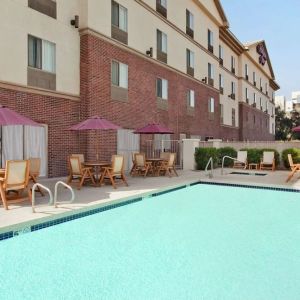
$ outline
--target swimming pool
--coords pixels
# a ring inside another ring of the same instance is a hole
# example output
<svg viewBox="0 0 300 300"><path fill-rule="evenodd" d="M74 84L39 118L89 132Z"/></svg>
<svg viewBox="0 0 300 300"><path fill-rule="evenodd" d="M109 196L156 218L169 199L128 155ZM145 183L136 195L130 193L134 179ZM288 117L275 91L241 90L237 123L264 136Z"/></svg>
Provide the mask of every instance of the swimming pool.
<svg viewBox="0 0 300 300"><path fill-rule="evenodd" d="M1 300L8 299L195 299L256 299L286 299L291 300L300 298L300 193L200 184L140 201L96 214L5 240L0 242L0 280Z"/></svg>

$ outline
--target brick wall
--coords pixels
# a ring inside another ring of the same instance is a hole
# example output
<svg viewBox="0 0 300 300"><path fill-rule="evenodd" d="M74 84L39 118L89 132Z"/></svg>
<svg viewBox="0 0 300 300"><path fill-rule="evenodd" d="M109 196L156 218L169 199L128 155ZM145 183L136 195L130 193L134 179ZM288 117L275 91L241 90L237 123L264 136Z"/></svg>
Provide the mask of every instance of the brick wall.
<svg viewBox="0 0 300 300"><path fill-rule="evenodd" d="M269 133L269 115L258 109L254 108L249 105L245 103L239 103L239 110L240 130L240 134L239 138L242 142L244 140L257 141L261 140L264 141L270 141L275 140L275 136Z"/></svg>
<svg viewBox="0 0 300 300"><path fill-rule="evenodd" d="M87 34L81 36L81 117L83 118L97 114L119 125L123 128L134 129L144 126L148 123L156 121L168 127L174 131L173 139L177 139L180 133L186 133L188 138L190 135L211 136L217 138L238 139L238 129L220 127L219 100L219 92L184 76L130 52L113 45L95 36ZM129 75L128 102L111 100L111 63L112 59L129 65ZM168 109L164 110L157 107L156 90L156 81L157 77L168 79ZM101 158L105 159L116 150L116 138L114 132L110 135L102 136L99 144L102 151ZM195 108L193 116L187 112L187 92L190 88L195 91ZM212 96L215 100L215 109L214 120L209 120L208 113L208 100ZM96 141L93 137L89 136L87 143L88 156L94 156L93 152L96 146ZM105 147L109 153L104 153Z"/></svg>
<svg viewBox="0 0 300 300"><path fill-rule="evenodd" d="M34 121L48 125L48 176L53 177L66 175L67 173L66 163L67 155L79 151L79 138L78 134L64 130L77 122L78 122L79 102L58 98L11 90L0 88L0 104L9 107L17 112L34 120Z"/></svg>

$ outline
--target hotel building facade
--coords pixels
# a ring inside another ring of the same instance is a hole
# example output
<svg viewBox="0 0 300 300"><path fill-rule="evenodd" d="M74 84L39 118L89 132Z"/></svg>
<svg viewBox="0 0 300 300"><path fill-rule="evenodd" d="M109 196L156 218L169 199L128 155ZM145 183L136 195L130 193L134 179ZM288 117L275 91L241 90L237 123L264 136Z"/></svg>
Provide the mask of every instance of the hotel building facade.
<svg viewBox="0 0 300 300"><path fill-rule="evenodd" d="M10 158L12 154L21 157L40 155L43 159L43 175L58 176L66 174L66 158L68 154L81 152L92 159L96 143L93 133L73 133L65 129L90 116L99 115L122 127L119 131L99 134L102 159L106 159L113 153L125 151L143 144L132 131L151 122L158 122L175 131L171 139L194 138L215 138L227 140L274 140L275 117L274 92L279 89L264 40L243 44L229 31L229 23L219 0L56 0L2 0L0 4L0 29L2 40L0 51L0 103L43 124L42 129L16 128L7 130L2 134L4 158ZM10 141L17 136L24 143L16 150Z"/></svg>

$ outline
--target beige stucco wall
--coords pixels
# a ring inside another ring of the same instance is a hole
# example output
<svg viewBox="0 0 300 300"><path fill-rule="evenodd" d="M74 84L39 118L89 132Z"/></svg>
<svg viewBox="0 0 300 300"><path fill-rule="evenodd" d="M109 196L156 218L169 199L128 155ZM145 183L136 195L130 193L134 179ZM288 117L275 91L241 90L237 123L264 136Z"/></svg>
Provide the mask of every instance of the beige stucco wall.
<svg viewBox="0 0 300 300"><path fill-rule="evenodd" d="M40 13L28 7L26 0L10 1L12 0L0 0L0 34L1 38L0 73L0 81L4 81L18 84L27 85L27 69L28 45L27 38L28 34L50 41L56 44L56 67L57 91L72 94L79 95L79 56L80 52L79 45L79 32L70 25L70 18L79 12L77 0L64 0L57 1L57 20Z"/></svg>

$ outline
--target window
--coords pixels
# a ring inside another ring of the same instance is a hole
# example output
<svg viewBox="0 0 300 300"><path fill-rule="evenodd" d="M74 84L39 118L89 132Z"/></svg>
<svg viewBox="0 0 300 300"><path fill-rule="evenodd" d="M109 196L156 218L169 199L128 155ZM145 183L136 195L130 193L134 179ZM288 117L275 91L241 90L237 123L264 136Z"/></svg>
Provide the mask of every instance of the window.
<svg viewBox="0 0 300 300"><path fill-rule="evenodd" d="M231 96L230 94L231 98L231 99L235 100L235 82L231 82Z"/></svg>
<svg viewBox="0 0 300 300"><path fill-rule="evenodd" d="M194 108L195 106L195 94L194 90L189 90L188 93L188 105L190 108Z"/></svg>
<svg viewBox="0 0 300 300"><path fill-rule="evenodd" d="M272 123L272 134L275 134L274 129L274 123Z"/></svg>
<svg viewBox="0 0 300 300"><path fill-rule="evenodd" d="M224 109L223 104L220 104L220 123L223 124L224 124Z"/></svg>
<svg viewBox="0 0 300 300"><path fill-rule="evenodd" d="M159 12L162 16L167 17L167 0L156 0L156 8L157 12Z"/></svg>
<svg viewBox="0 0 300 300"><path fill-rule="evenodd" d="M48 72L55 73L56 65L56 48L55 44L48 41L37 38L30 35L28 37L28 66L46 71Z"/></svg>
<svg viewBox="0 0 300 300"><path fill-rule="evenodd" d="M245 88L245 91L246 103L249 103L249 97L248 88Z"/></svg>
<svg viewBox="0 0 300 300"><path fill-rule="evenodd" d="M112 62L112 74L111 78L112 82L113 85L121 88L128 89L128 66L125 64L119 62L113 61Z"/></svg>
<svg viewBox="0 0 300 300"><path fill-rule="evenodd" d="M112 38L113 38L123 43L127 44L128 42L128 15L127 8L124 7L120 5L116 2L112 0L112 12L111 10L112 16L111 15L112 21L112 29L111 27L112 34Z"/></svg>
<svg viewBox="0 0 300 300"><path fill-rule="evenodd" d="M190 51L192 50L187 49L186 52L187 69L187 74L190 74L188 75L194 76L194 52Z"/></svg>
<svg viewBox="0 0 300 300"><path fill-rule="evenodd" d="M253 72L253 83L255 87L256 85L256 74L257 73Z"/></svg>
<svg viewBox="0 0 300 300"><path fill-rule="evenodd" d="M28 0L28 7L29 7L44 14L48 16L56 19L57 15L57 10L56 1L50 0Z"/></svg>
<svg viewBox="0 0 300 300"><path fill-rule="evenodd" d="M236 109L232 108L232 126L235 127L236 125L235 110Z"/></svg>
<svg viewBox="0 0 300 300"><path fill-rule="evenodd" d="M214 69L212 64L210 63L208 63L208 84L212 86L214 85Z"/></svg>
<svg viewBox="0 0 300 300"><path fill-rule="evenodd" d="M224 92L224 78L222 74L219 74L219 89L221 94L225 93Z"/></svg>
<svg viewBox="0 0 300 300"><path fill-rule="evenodd" d="M222 46L220 44L219 46L219 59L220 65L223 65L224 55L224 50Z"/></svg>
<svg viewBox="0 0 300 300"><path fill-rule="evenodd" d="M158 78L157 77L156 88L156 93L157 97L162 99L167 100L168 98L168 81L164 79Z"/></svg>
<svg viewBox="0 0 300 300"><path fill-rule="evenodd" d="M213 53L214 47L213 48L214 42L213 37L213 33L212 31L208 29L208 50L212 53Z"/></svg>
<svg viewBox="0 0 300 300"><path fill-rule="evenodd" d="M260 109L263 110L262 102L262 98L260 96Z"/></svg>
<svg viewBox="0 0 300 300"><path fill-rule="evenodd" d="M249 65L245 64L245 77L247 81L249 78L249 71L248 66Z"/></svg>
<svg viewBox="0 0 300 300"><path fill-rule="evenodd" d="M268 83L265 83L266 95L268 95Z"/></svg>
<svg viewBox="0 0 300 300"><path fill-rule="evenodd" d="M231 56L231 72L235 74L235 57Z"/></svg>
<svg viewBox="0 0 300 300"><path fill-rule="evenodd" d="M253 106L256 107L256 93L254 93L253 96Z"/></svg>
<svg viewBox="0 0 300 300"><path fill-rule="evenodd" d="M167 63L167 35L159 30L157 30L157 59L163 62Z"/></svg>
<svg viewBox="0 0 300 300"><path fill-rule="evenodd" d="M190 37L194 38L194 17L192 13L188 10L186 10L186 32Z"/></svg>
<svg viewBox="0 0 300 300"><path fill-rule="evenodd" d="M209 97L208 104L208 112L212 114L215 112L215 99L211 97L210 99Z"/></svg>
<svg viewBox="0 0 300 300"><path fill-rule="evenodd" d="M260 88L261 92L263 88L262 85L262 79L260 77Z"/></svg>
<svg viewBox="0 0 300 300"><path fill-rule="evenodd" d="M223 104L220 104L220 123L223 124L224 124L224 111Z"/></svg>
<svg viewBox="0 0 300 300"><path fill-rule="evenodd" d="M28 35L28 58L27 81L28 85L52 90L56 90L56 45L48 41Z"/></svg>

